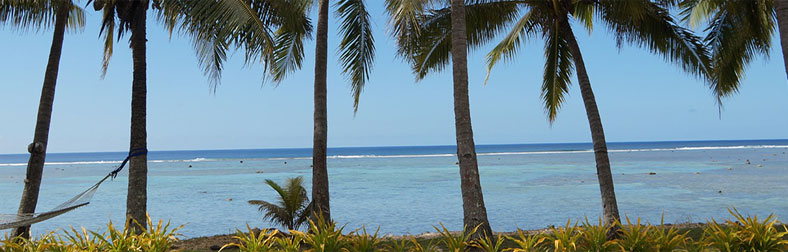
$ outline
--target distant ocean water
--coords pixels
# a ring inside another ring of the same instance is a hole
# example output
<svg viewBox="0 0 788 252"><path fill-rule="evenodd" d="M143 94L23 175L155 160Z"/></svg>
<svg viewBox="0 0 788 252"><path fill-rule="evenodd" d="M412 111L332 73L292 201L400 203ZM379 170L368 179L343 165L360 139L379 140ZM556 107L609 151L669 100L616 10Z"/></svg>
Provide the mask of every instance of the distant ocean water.
<svg viewBox="0 0 788 252"><path fill-rule="evenodd" d="M733 206L747 214L788 216L788 140L744 140L740 141L697 141L608 143L618 202L622 216L641 217L656 223L664 213L666 222L702 222L707 220L728 218L726 207ZM381 233L400 234L415 234L434 230L432 226L442 222L451 229L460 229L462 225L462 206L454 146L411 146L407 147L366 147L328 148L332 217L350 229L381 226ZM280 182L289 177L304 176L309 191L311 177L311 148L297 149L211 150L189 151L153 151L149 152L148 209L153 219L168 219L174 224L186 224L182 232L187 238L232 232L247 225L269 227L255 207L245 203L253 199L275 201L274 191L263 183L265 178ZM511 231L517 228L533 229L560 224L586 216L594 220L602 213L591 143L568 143L561 144L477 145L480 175L490 222L495 231ZM116 167L125 156L121 151L95 153L50 153L47 157L38 209L45 211L87 188ZM124 223L127 170L116 179L103 184L89 205L51 220L32 226L36 233L76 226L99 230L109 221ZM28 154L0 154L0 213L15 213L21 194Z"/></svg>

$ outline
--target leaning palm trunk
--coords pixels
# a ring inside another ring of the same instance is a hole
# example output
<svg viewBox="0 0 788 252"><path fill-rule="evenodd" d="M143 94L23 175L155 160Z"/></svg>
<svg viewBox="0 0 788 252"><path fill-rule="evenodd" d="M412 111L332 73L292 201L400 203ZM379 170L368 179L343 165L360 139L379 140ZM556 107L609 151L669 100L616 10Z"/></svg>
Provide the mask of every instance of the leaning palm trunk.
<svg viewBox="0 0 788 252"><path fill-rule="evenodd" d="M455 124L457 147L457 156L459 160L464 218L464 224L469 228L479 227L479 232L473 234L474 238L492 234L488 220L481 187L471 121L468 90L467 51L466 23L465 18L465 4L463 0L451 0L452 18L452 45L451 50L452 60Z"/></svg>
<svg viewBox="0 0 788 252"><path fill-rule="evenodd" d="M784 62L784 66L786 70L786 78L788 78L788 0L774 0L775 7L781 45Z"/></svg>
<svg viewBox="0 0 788 252"><path fill-rule="evenodd" d="M136 16L135 20L131 25L131 39L130 46L132 50L133 66L133 76L131 109L130 150L140 150L147 149L146 115L146 24L147 4L139 4L133 11ZM147 177L147 154L141 154L130 159L126 215L134 231L138 233L143 231L146 227Z"/></svg>
<svg viewBox="0 0 788 252"><path fill-rule="evenodd" d="M27 147L30 154L24 188L18 212L20 214L24 214L33 213L36 209L40 186L46 154L51 117L58 73L66 24L68 17L68 4L63 4L58 8L55 19L55 28L41 94L34 136L34 141ZM30 226L26 226L15 229L14 236L21 236L27 238L30 236Z"/></svg>
<svg viewBox="0 0 788 252"><path fill-rule="evenodd" d="M313 210L322 216L322 220L330 220L329 192L329 188L326 159L327 143L327 33L329 0L320 0L319 3L318 21L316 35L315 81L314 84L314 122L313 145L313 164L312 187ZM317 216L312 216L315 220Z"/></svg>
<svg viewBox="0 0 788 252"><path fill-rule="evenodd" d="M598 177L603 207L603 218L606 224L611 225L619 220L619 215L607 149L602 122L584 63L581 52L569 23L565 20L562 26L562 32L568 43L571 54L574 60L578 80L590 127L591 132Z"/></svg>

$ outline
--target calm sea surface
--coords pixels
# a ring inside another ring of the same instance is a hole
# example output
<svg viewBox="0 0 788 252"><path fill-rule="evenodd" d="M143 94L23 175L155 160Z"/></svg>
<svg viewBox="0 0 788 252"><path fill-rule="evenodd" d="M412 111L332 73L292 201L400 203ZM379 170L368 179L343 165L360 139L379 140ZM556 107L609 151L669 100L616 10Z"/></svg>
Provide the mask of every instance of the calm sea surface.
<svg viewBox="0 0 788 252"><path fill-rule="evenodd" d="M788 216L788 140L752 140L746 141L646 142L609 144L613 175L621 214L658 223L663 212L666 222L696 222L728 218L726 207L733 206L747 214ZM451 229L461 229L462 213L458 168L453 146L330 148L328 154L332 217L349 229L381 226L381 233L400 234L416 234L433 230L432 226L442 222ZM191 237L228 233L246 226L269 227L255 207L247 204L248 199L275 201L275 192L263 183L265 178L280 182L289 177L304 176L309 191L311 176L311 149L260 149L254 150L155 151L149 152L148 209L154 219L169 219L174 224L185 224L182 234ZM533 229L560 224L586 216L594 220L602 213L591 144L525 144L521 145L478 145L480 173L489 219L495 231L511 231L517 228ZM87 188L118 166L126 153L48 153L38 210L48 210ZM119 224L124 221L127 174L125 169L116 180L104 183L88 206L33 226L36 233L76 226L99 230L110 220ZM21 196L27 155L0 155L0 213L15 213Z"/></svg>

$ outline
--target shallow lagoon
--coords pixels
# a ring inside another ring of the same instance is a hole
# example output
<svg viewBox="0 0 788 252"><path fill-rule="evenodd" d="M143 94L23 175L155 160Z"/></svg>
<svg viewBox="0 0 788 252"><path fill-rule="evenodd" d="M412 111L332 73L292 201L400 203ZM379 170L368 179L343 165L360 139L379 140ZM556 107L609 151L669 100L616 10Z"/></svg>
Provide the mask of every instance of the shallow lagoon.
<svg viewBox="0 0 788 252"><path fill-rule="evenodd" d="M736 206L742 213L788 217L788 203L785 196L788 189L788 140L755 141L624 143L611 143L611 160L619 206L622 216L640 217L657 224L664 213L666 222L703 222L711 218L728 219L727 207ZM332 216L335 220L351 229L381 225L381 233L415 234L434 230L432 226L441 222L451 229L461 229L462 214L458 169L452 146L416 147L337 148L329 150L329 168ZM265 178L283 182L286 177L304 176L306 182L311 181L309 149L281 149L277 150L248 150L151 152L149 167L148 209L154 219L169 219L174 224L186 224L182 232L187 238L231 232L246 225L266 227L271 225L262 221L257 209L245 202L252 199L274 200L274 192L262 182ZM480 175L490 222L495 231L510 231L517 228L532 229L561 224L587 216L594 221L602 212L593 156L589 144L552 144L548 145L495 145L479 146ZM49 209L92 185L118 164L113 159L123 159L123 153L50 154L42 183L39 209ZM90 205L34 226L35 233L78 225L100 230L110 219L116 223L123 223L125 211L126 171L117 178L102 185ZM0 155L0 213L15 213L21 193L26 155Z"/></svg>

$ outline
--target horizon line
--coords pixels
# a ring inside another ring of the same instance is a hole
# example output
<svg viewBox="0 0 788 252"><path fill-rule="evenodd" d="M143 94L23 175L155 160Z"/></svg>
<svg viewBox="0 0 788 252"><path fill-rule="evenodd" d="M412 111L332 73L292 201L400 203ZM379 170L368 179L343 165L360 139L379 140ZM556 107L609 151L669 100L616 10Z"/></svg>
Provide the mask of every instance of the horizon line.
<svg viewBox="0 0 788 252"><path fill-rule="evenodd" d="M779 138L768 139L764 138L758 139L738 139L696 140L667 140L649 141L645 140L631 141L607 141L606 144L617 143L659 143L682 142L703 142L726 141L788 141L788 139ZM312 149L311 145L310 147L286 147L242 148L230 148L208 149L174 149L152 150L158 152L170 152L193 151L222 151L245 150L277 150L300 149ZM398 147L443 147L456 146L456 144L428 144L426 145L399 145L359 146L329 146L328 149L349 148L375 148ZM475 146L515 145L539 145L562 144L592 144L592 142L568 142L530 143L489 143L475 144ZM84 151L62 152L47 152L47 154L69 154L92 153L124 153L126 150L114 150L112 151ZM0 155L25 155L30 153L0 153Z"/></svg>

